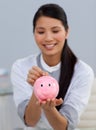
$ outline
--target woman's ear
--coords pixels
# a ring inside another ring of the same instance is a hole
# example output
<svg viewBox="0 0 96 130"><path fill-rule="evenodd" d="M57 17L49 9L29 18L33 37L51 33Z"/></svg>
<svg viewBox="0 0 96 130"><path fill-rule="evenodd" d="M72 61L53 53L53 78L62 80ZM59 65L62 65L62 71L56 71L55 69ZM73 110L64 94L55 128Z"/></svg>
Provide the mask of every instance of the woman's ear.
<svg viewBox="0 0 96 130"><path fill-rule="evenodd" d="M69 35L69 27L66 31L66 39L68 39Z"/></svg>

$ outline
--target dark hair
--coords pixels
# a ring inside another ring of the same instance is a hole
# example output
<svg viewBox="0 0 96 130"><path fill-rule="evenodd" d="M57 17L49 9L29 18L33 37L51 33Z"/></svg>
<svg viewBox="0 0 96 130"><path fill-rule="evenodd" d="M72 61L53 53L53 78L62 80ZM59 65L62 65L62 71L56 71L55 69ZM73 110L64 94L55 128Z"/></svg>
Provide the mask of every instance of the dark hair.
<svg viewBox="0 0 96 130"><path fill-rule="evenodd" d="M65 43L62 51L61 58L61 68L60 73L59 84L60 88L59 93L57 97L58 98L62 98L63 100L65 96L68 88L70 84L74 71L74 67L77 60L77 58L69 47L67 42L67 38L65 41ZM36 21L37 21L39 17L44 16L45 16L57 19L61 21L66 31L68 30L68 26L67 17L65 12L59 5L55 4L46 4L42 6L41 6L36 13L33 19L33 33L36 25ZM61 105L56 107L58 111L61 107Z"/></svg>
<svg viewBox="0 0 96 130"><path fill-rule="evenodd" d="M33 33L36 25L36 21L40 18L39 17L43 16L52 17L50 18L55 18L61 21L66 31L68 28L68 24L66 15L63 9L63 7L62 9L59 5L55 4L46 4L42 6L41 6L36 13L33 19Z"/></svg>

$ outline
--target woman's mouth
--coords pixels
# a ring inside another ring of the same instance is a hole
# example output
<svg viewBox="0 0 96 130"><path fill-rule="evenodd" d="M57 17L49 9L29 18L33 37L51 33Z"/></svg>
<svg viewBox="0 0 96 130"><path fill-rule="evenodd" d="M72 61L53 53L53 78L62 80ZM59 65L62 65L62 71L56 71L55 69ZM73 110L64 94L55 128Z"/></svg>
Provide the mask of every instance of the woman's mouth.
<svg viewBox="0 0 96 130"><path fill-rule="evenodd" d="M57 43L53 44L45 44L44 46L45 48L50 50L53 49L56 44Z"/></svg>

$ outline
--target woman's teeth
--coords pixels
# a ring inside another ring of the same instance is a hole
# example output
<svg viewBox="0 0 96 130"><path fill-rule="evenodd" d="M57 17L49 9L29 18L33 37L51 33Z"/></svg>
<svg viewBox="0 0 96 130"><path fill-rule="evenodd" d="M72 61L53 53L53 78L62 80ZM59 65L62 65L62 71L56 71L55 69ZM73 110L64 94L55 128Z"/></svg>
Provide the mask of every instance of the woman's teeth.
<svg viewBox="0 0 96 130"><path fill-rule="evenodd" d="M46 45L44 46L48 49L52 49L55 45L56 44L49 44L51 45Z"/></svg>

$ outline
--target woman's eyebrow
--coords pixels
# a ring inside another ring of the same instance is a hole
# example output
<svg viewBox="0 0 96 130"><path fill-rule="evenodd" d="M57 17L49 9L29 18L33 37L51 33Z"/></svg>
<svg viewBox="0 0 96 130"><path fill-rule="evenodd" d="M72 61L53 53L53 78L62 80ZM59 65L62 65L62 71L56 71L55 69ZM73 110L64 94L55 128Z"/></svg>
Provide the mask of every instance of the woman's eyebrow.
<svg viewBox="0 0 96 130"><path fill-rule="evenodd" d="M57 26L53 26L52 29L60 29L62 27Z"/></svg>
<svg viewBox="0 0 96 130"><path fill-rule="evenodd" d="M44 30L45 28L41 26L36 27L37 30ZM55 26L51 27L51 29L58 29L62 28L58 26Z"/></svg>
<svg viewBox="0 0 96 130"><path fill-rule="evenodd" d="M45 28L41 26L37 26L36 29L43 29Z"/></svg>

